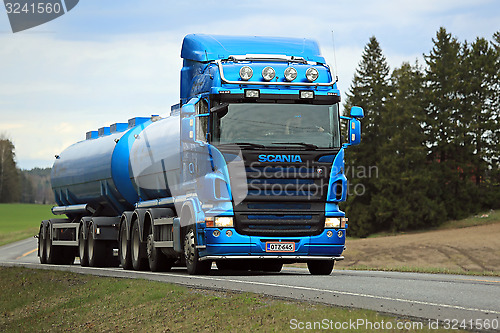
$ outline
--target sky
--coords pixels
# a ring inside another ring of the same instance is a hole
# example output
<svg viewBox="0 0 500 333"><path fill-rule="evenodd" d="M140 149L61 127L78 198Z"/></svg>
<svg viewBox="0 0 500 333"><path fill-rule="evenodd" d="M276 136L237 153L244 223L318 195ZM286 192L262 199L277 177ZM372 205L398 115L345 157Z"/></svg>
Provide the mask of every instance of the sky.
<svg viewBox="0 0 500 333"><path fill-rule="evenodd" d="M399 67L404 61L424 63L423 54L429 54L433 45L432 40L441 26L460 40L472 41L477 37L491 38L494 32L500 31L500 0L421 0L417 1L395 0L310 1L286 0L219 1L121 0L81 0L75 8L61 17L37 27L13 34L4 7L0 3L0 134L12 140L16 148L16 161L21 169L51 167L55 156L71 144L84 139L86 132L139 116L164 115L169 113L170 106L179 102L180 71L182 64L180 53L183 37L191 33L251 35L310 38L318 42L325 58L339 78L339 86L345 98L365 46L372 35L377 38L391 68Z"/></svg>

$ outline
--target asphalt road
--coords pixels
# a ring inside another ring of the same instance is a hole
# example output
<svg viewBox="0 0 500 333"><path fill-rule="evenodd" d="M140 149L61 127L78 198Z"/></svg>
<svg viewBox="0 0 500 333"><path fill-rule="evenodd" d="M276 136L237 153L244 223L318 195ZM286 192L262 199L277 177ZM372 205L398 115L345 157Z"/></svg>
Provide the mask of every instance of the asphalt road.
<svg viewBox="0 0 500 333"><path fill-rule="evenodd" d="M455 275L341 270L335 271L329 276L311 276L306 269L296 268L284 268L280 274L259 274L231 275L223 274L214 268L209 276L189 276L185 269L179 268L167 273L160 273L127 271L120 268L96 268L82 267L76 264L71 266L43 265L39 264L36 248L37 240L33 238L0 247L0 264L8 266L14 265L35 268L65 270L79 273L115 277L139 278L172 283L194 287L257 293L277 297L316 302L349 307L368 309L400 316L420 318L428 320L453 321L473 323L483 320L500 323L500 277L469 276Z"/></svg>

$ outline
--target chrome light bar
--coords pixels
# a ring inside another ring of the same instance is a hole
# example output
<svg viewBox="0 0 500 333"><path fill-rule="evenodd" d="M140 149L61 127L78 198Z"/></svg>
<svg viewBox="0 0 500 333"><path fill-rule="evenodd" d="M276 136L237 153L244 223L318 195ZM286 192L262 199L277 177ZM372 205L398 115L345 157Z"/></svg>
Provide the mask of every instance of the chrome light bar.
<svg viewBox="0 0 500 333"><path fill-rule="evenodd" d="M222 60L214 60L219 69L222 82L227 84L244 85L268 85L291 86L300 86L315 87L322 86L326 87L335 85L335 80L332 75L332 80L327 83L305 82L274 82L268 81L270 82L252 81L232 81L225 78L223 69Z"/></svg>

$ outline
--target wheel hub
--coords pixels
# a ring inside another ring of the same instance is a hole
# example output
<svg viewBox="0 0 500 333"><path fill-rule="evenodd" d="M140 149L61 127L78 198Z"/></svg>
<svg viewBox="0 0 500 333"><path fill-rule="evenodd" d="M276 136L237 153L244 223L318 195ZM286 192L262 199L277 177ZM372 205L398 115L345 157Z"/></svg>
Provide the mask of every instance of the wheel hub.
<svg viewBox="0 0 500 333"><path fill-rule="evenodd" d="M150 258L154 259L153 256L153 236L154 235L150 234L147 239L147 254L148 258Z"/></svg>
<svg viewBox="0 0 500 333"><path fill-rule="evenodd" d="M184 244L184 251L185 257L187 262L191 263L194 261L195 253L195 240L194 233L191 229L185 237Z"/></svg>

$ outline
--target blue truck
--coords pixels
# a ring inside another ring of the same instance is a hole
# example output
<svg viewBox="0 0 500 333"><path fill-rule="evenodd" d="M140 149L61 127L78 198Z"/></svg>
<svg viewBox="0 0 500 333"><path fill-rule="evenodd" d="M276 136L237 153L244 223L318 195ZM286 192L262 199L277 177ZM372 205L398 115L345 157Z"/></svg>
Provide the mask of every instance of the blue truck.
<svg viewBox="0 0 500 333"><path fill-rule="evenodd" d="M335 79L321 54L317 43L308 39L264 37L244 37L191 34L184 38L181 53L183 64L180 80L180 103L171 107L170 114L134 118L86 133L86 139L70 146L57 156L50 176L57 205L51 209L54 215L67 217L42 220L37 238L40 263L73 264L76 256L82 266L121 266L125 269L167 271L174 266L186 266L189 274L208 274L214 262L218 269L249 270L279 272L285 263L306 263L311 274L330 274L336 260L343 260L347 224L345 214L338 206L347 196L347 180L344 174L344 151L348 146L359 144L361 137L360 121L364 110L354 106L347 117L339 114L340 95ZM346 135L341 136L340 121L346 120Z"/></svg>

